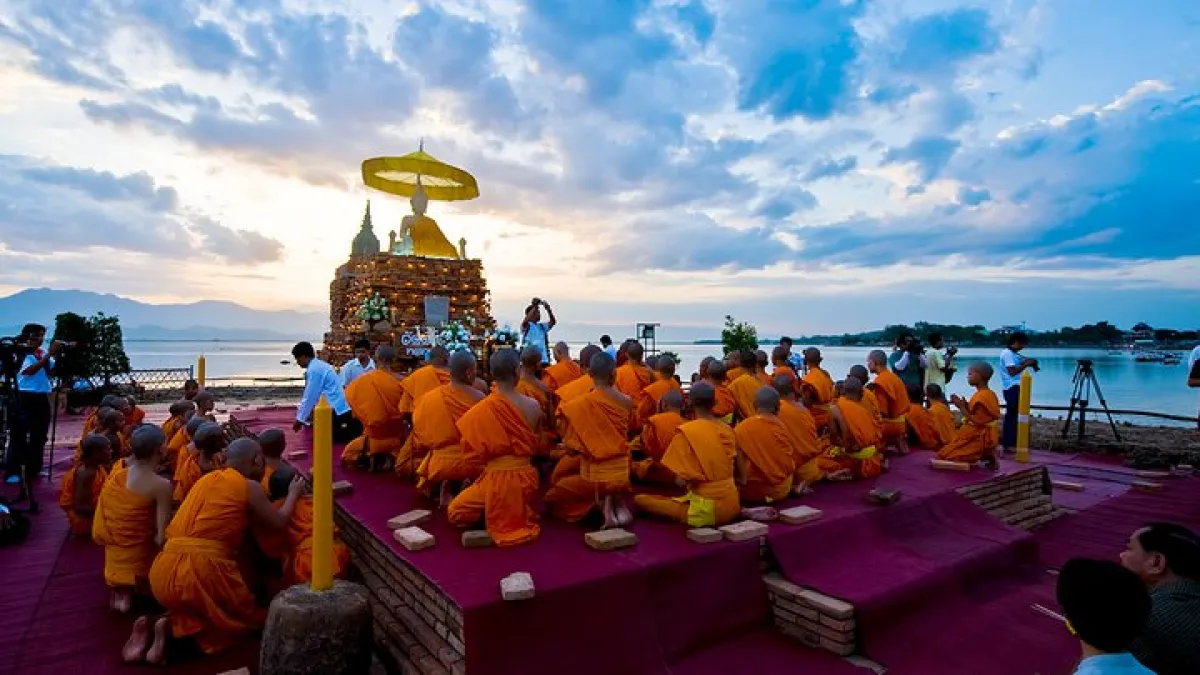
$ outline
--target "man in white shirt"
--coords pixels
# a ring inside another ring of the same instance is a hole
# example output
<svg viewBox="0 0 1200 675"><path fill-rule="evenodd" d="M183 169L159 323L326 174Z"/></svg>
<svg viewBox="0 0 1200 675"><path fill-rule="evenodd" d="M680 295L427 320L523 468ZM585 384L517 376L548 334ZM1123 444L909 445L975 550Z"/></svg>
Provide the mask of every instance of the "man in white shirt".
<svg viewBox="0 0 1200 675"><path fill-rule="evenodd" d="M333 442L348 442L359 436L362 431L361 424L355 419L345 398L341 382L331 366L323 360L317 358L312 344L308 342L299 342L292 348L292 354L299 366L305 370L305 386L292 430L299 432L304 426L312 424L312 414L321 396L325 397L334 414L333 425Z"/></svg>
<svg viewBox="0 0 1200 675"><path fill-rule="evenodd" d="M1019 411L1021 375L1028 368L1032 368L1035 372L1039 369L1038 360L1022 357L1019 352L1028 345L1028 337L1025 333L1017 331L1011 335L1006 348L1000 356L1001 366L1000 371L1005 407L1005 414L1002 427L1002 444L1006 452L1015 452Z"/></svg>
<svg viewBox="0 0 1200 675"><path fill-rule="evenodd" d="M46 328L38 324L28 324L23 327L20 338L26 351L16 378L18 406L11 420L11 436L5 469L8 484L20 484L23 471L27 481L37 480L42 467L51 417L50 394L52 390L50 375L55 366L55 357L63 345L59 342L52 343L48 351L41 349L45 339Z"/></svg>
<svg viewBox="0 0 1200 675"><path fill-rule="evenodd" d="M928 336L929 349L925 353L928 365L924 371L924 386L927 387L931 384L935 384L945 390L950 374L954 371L953 362L954 354L958 352L956 348L944 349L942 334L934 332Z"/></svg>
<svg viewBox="0 0 1200 675"><path fill-rule="evenodd" d="M343 389L349 386L355 379L368 372L375 370L375 364L371 356L371 343L365 339L361 339L354 343L354 357L343 365L340 372L341 382Z"/></svg>

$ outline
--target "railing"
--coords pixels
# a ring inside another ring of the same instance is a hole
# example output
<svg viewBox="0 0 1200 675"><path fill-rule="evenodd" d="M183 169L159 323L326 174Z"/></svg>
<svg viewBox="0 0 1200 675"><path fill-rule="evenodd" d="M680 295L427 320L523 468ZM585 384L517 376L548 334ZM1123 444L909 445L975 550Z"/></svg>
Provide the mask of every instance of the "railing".
<svg viewBox="0 0 1200 675"><path fill-rule="evenodd" d="M129 387L137 391L152 391L174 389L182 389L186 381L194 378L194 370L191 366L186 368L146 369L138 369L132 370L127 373L114 374L107 378L107 384L119 387ZM83 378L95 389L102 388L105 384L105 378L99 376L90 378Z"/></svg>

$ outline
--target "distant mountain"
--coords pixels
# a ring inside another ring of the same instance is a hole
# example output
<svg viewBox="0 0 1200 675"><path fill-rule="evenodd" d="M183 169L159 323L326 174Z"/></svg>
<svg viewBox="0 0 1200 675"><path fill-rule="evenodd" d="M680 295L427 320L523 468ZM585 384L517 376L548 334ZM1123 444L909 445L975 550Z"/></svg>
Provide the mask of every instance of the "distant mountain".
<svg viewBox="0 0 1200 675"><path fill-rule="evenodd" d="M36 322L52 327L55 316L66 311L88 316L98 312L120 317L125 339L225 340L270 339L319 339L328 327L328 317L321 313L286 310L276 311L257 310L233 303L220 301L203 301L185 304L150 304L114 295L75 290L57 290L41 288L24 290L0 299L0 336L15 335L26 322Z"/></svg>

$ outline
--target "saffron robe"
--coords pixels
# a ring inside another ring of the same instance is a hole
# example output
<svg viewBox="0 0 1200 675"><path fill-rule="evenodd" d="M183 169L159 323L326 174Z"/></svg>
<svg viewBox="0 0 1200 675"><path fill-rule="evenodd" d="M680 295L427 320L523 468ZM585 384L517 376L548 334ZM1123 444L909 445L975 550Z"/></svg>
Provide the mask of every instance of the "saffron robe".
<svg viewBox="0 0 1200 675"><path fill-rule="evenodd" d="M560 388L555 392L559 400L559 406L587 394L594 386L594 381L590 374L585 374Z"/></svg>
<svg viewBox="0 0 1200 675"><path fill-rule="evenodd" d="M59 506L65 511L70 525L70 531L73 536L90 537L92 532L93 516L99 498L109 474L104 466L96 466L90 493L87 502L91 512L80 513L75 510L75 493L78 479L77 474L82 465L76 462L64 476L58 499Z"/></svg>
<svg viewBox="0 0 1200 675"><path fill-rule="evenodd" d="M882 433L884 440L894 439L906 435L907 431L905 415L911 405L906 386L899 376L889 370L884 370L876 375L874 382L875 386L874 393L878 401L883 425Z"/></svg>
<svg viewBox="0 0 1200 675"><path fill-rule="evenodd" d="M714 385L715 395L715 403L711 412L716 418L724 420L727 424L732 422L732 417L737 409L737 402L727 385Z"/></svg>
<svg viewBox="0 0 1200 675"><path fill-rule="evenodd" d="M450 382L450 376L447 370L436 368L431 365L426 365L419 368L400 382L404 393L398 408L401 413L411 413L415 411L415 406L424 395Z"/></svg>
<svg viewBox="0 0 1200 675"><path fill-rule="evenodd" d="M98 414L98 408L96 408L85 418L81 433L81 437L85 437L96 431L99 425Z"/></svg>
<svg viewBox="0 0 1200 675"><path fill-rule="evenodd" d="M448 384L435 389L419 401L413 416L413 430L409 442L404 446L411 451L411 456L397 457L396 469L399 474L402 470L402 464L410 467L418 458L420 462L416 470L419 488L424 488L427 483L464 480L478 476L484 465L463 453L458 422L479 401L471 395L461 391L453 385Z"/></svg>
<svg viewBox="0 0 1200 675"><path fill-rule="evenodd" d="M729 390L735 400L737 417L741 420L749 419L756 414L755 399L758 391L763 388L763 384L754 376L744 374L729 385Z"/></svg>
<svg viewBox="0 0 1200 675"><path fill-rule="evenodd" d="M172 636L176 638L193 637L203 652L210 655L248 638L265 623L266 610L256 607L254 597L244 580L238 564L238 551L248 531L248 480L234 469L223 469L204 475L188 495L168 526L166 545L151 567L149 578L154 597L165 610Z"/></svg>
<svg viewBox="0 0 1200 675"><path fill-rule="evenodd" d="M872 389L863 387L861 403L871 414L879 433L882 434L883 423L881 411L879 405L878 399Z"/></svg>
<svg viewBox="0 0 1200 675"><path fill-rule="evenodd" d="M147 578L158 551L155 541L157 530L157 504L152 497L134 492L127 487L128 469L123 466L114 470L104 485L97 503L92 531L93 540L104 548L104 577L107 585L114 588L135 587Z"/></svg>
<svg viewBox="0 0 1200 675"><path fill-rule="evenodd" d="M939 448L950 442L954 437L957 430L957 426L953 412L949 408L947 404L941 401L931 401L928 410L938 438L939 444Z"/></svg>
<svg viewBox="0 0 1200 675"><path fill-rule="evenodd" d="M281 561L283 574L281 586L285 588L301 583L312 583L313 511L312 496L305 495L296 501L291 519L287 527L282 529L274 529L254 526L254 535L262 552L271 558ZM344 579L350 558L350 552L338 536L335 527L333 544L332 569L334 578ZM281 508L286 500L281 498L273 503L277 508Z"/></svg>
<svg viewBox="0 0 1200 675"><path fill-rule="evenodd" d="M653 372L648 368L641 364L626 363L615 370L614 387L630 398L636 405L641 392L653 382Z"/></svg>
<svg viewBox="0 0 1200 675"><path fill-rule="evenodd" d="M579 472L561 476L546 493L545 501L557 516L569 522L576 522L584 518L596 505L598 497L630 491L630 457L627 439L629 424L633 411L602 390L594 390L583 396L560 406L559 414L565 421L564 444L579 454Z"/></svg>
<svg viewBox="0 0 1200 675"><path fill-rule="evenodd" d="M127 420L126 421L127 427L131 429L143 423L145 419L146 414L145 410L135 405L132 408Z"/></svg>
<svg viewBox="0 0 1200 675"><path fill-rule="evenodd" d="M930 413L923 406L911 404L905 416L908 428L915 434L921 447L930 450L939 450L941 446Z"/></svg>
<svg viewBox="0 0 1200 675"><path fill-rule="evenodd" d="M548 386L551 391L556 391L584 375L583 369L573 360L567 360L558 362L546 369L543 375L543 382Z"/></svg>
<svg viewBox="0 0 1200 675"><path fill-rule="evenodd" d="M662 464L687 484L687 492L678 498L646 494L635 495L634 502L639 511L658 517L676 521L691 527L713 527L731 523L740 513L740 499L734 477L734 463L737 452L734 431L722 422L708 419L699 419L683 424L673 438L662 460Z"/></svg>
<svg viewBox="0 0 1200 675"><path fill-rule="evenodd" d="M363 434L346 445L342 455L342 463L355 464L365 454L376 455L395 454L403 444L405 431L404 422L400 408L406 392L402 382L389 371L372 370L354 379L345 390L345 397L354 415L363 425Z"/></svg>
<svg viewBox="0 0 1200 675"><path fill-rule="evenodd" d="M981 459L993 457L999 438L998 421L1001 415L998 397L989 388L976 390L968 403L963 426L958 431L951 442L938 452L939 459L973 464Z"/></svg>
<svg viewBox="0 0 1200 675"><path fill-rule="evenodd" d="M161 428L168 443L172 440L177 432L185 426L187 420L182 416L172 416L162 423Z"/></svg>
<svg viewBox="0 0 1200 675"><path fill-rule="evenodd" d="M673 485L675 476L660 463L676 432L687 421L676 411L671 410L651 416L643 427L640 435L635 441L634 449L641 450L647 458L632 464L633 473L640 481Z"/></svg>
<svg viewBox="0 0 1200 675"><path fill-rule="evenodd" d="M174 477L173 502L182 503L193 488L204 475L203 471L199 464L197 456L185 450L181 455L175 471Z"/></svg>
<svg viewBox="0 0 1200 675"><path fill-rule="evenodd" d="M520 378L515 388L518 393L533 399L537 402L542 412L542 418L547 424L554 419L554 414L550 392L524 378ZM536 435L537 439L534 450L535 454L545 456L551 454L557 442L557 435L553 428L539 430Z"/></svg>
<svg viewBox="0 0 1200 675"><path fill-rule="evenodd" d="M871 414L861 403L842 397L835 404L857 449L846 447L832 447L828 454L836 461L838 468L849 469L855 478L874 478L882 473L881 445L882 439ZM844 442L850 439L840 439Z"/></svg>
<svg viewBox="0 0 1200 675"><path fill-rule="evenodd" d="M468 527L482 518L487 531L497 546L504 547L518 545L535 541L540 533L539 518L532 508L531 502L539 487L539 474L530 461L539 440L521 411L501 393L497 392L490 395L461 417L458 423L464 453L472 464L484 467L481 476L453 499L448 508L447 516L451 524L461 527Z"/></svg>
<svg viewBox="0 0 1200 675"><path fill-rule="evenodd" d="M790 401L782 401L778 416L792 436L797 453L795 457L796 469L793 482L814 483L824 478L824 473L818 460L828 449L828 442L818 436L815 420L807 409Z"/></svg>
<svg viewBox="0 0 1200 675"><path fill-rule="evenodd" d="M673 390L682 392L682 386L673 378L659 379L643 389L634 400L637 412L637 418L635 422L635 429L642 429L651 417L657 414L661 400L668 392Z"/></svg>
<svg viewBox="0 0 1200 675"><path fill-rule="evenodd" d="M833 380L825 370L815 365L810 367L801 381L801 386L808 396L807 402L810 413L817 424L819 432L828 426L829 407L832 403L835 395L835 386Z"/></svg>
<svg viewBox="0 0 1200 675"><path fill-rule="evenodd" d="M757 415L740 422L734 430L739 455L738 460L741 464L745 475L745 484L739 487L742 502L771 503L783 500L790 494L796 466L796 458L800 450L784 423L776 416Z"/></svg>
<svg viewBox="0 0 1200 675"><path fill-rule="evenodd" d="M740 366L738 367L731 368L726 371L726 382L732 383L742 376L746 374L746 370Z"/></svg>
<svg viewBox="0 0 1200 675"><path fill-rule="evenodd" d="M181 454L186 454L186 448L191 442L191 437L187 432L186 425L182 425L170 439L164 454L165 465L173 468L176 475L177 474L179 465L182 459Z"/></svg>
<svg viewBox="0 0 1200 675"><path fill-rule="evenodd" d="M98 428L91 433L101 435L108 439L110 443L110 457L113 462L131 454L131 447L129 443L129 438L124 432L107 432ZM82 453L83 441L89 434L84 434L76 446L74 458L75 463L81 463L83 459Z"/></svg>
<svg viewBox="0 0 1200 675"><path fill-rule="evenodd" d="M787 377L792 383L793 390L800 393L800 380L795 370L784 363L779 365L775 365L767 383L773 386L774 380L782 376Z"/></svg>

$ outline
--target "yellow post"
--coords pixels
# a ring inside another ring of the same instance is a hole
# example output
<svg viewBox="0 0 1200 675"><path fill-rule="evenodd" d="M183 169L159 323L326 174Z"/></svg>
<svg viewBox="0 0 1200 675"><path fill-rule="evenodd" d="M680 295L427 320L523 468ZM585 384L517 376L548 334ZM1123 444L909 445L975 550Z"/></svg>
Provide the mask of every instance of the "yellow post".
<svg viewBox="0 0 1200 675"><path fill-rule="evenodd" d="M196 373L197 377L197 380L199 387L204 388L206 379L206 360L204 354L202 353L198 356Z"/></svg>
<svg viewBox="0 0 1200 675"><path fill-rule="evenodd" d="M1030 417L1031 407L1032 373L1027 369L1022 372L1020 383L1020 394L1018 412L1018 423L1016 460L1020 462L1030 462Z"/></svg>
<svg viewBox="0 0 1200 675"><path fill-rule="evenodd" d="M333 529L332 457L332 410L323 395L313 413L313 455L312 476L313 498L313 572L311 588L315 591L331 590L333 583L332 565Z"/></svg>

